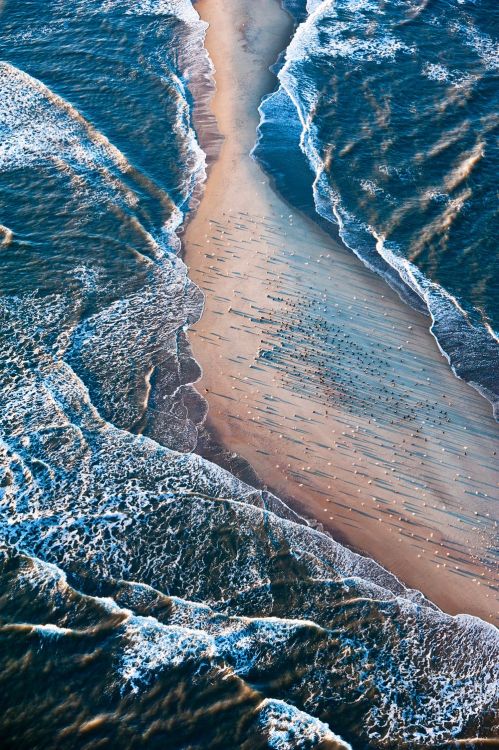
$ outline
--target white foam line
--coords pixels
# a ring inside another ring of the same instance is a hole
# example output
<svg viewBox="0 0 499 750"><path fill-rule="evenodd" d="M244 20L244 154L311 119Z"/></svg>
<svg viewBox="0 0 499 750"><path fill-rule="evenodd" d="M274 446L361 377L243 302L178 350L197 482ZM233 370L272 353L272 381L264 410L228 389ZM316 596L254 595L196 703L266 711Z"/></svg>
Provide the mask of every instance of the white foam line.
<svg viewBox="0 0 499 750"><path fill-rule="evenodd" d="M494 417L499 421L499 399L484 386L464 379L457 372L450 355L445 351L434 330L438 322L433 301L433 295L444 299L460 313L464 321L473 327L466 312L454 296L438 284L429 280L418 268L407 259L395 255L387 246L384 238L371 227L364 227L374 237L377 254L398 274L401 281L424 302L432 321L429 329L441 353L449 364L454 375L475 389L492 404ZM302 54L308 32L317 18L332 4L332 0L322 0L312 11L308 18L298 26L294 38L286 51L285 62L278 74L280 85L295 108L301 125L300 148L309 161L315 175L312 188L317 211L324 219L331 221L327 210L321 210L320 206L324 199L321 193L321 181L324 171L324 165L314 141L313 122L312 115L305 112L288 79L293 77L288 71L296 53ZM339 196L335 198L330 195L330 202L327 207L332 211L338 225L340 235L344 243L370 270L383 276L356 247L346 241L346 229L339 206ZM495 342L499 342L499 335L489 326L483 326ZM271 94L262 101L259 109L261 117L260 124L266 121L263 111L264 102L276 94ZM308 101L310 113L313 109L313 102ZM325 191L330 192L327 185Z"/></svg>

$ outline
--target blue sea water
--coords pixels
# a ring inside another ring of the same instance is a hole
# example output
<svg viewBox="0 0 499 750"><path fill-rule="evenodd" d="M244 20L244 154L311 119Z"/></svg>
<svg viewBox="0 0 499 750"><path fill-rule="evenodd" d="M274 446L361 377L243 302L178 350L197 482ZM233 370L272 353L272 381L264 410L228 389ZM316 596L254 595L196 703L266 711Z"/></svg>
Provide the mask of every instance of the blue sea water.
<svg viewBox="0 0 499 750"><path fill-rule="evenodd" d="M192 385L200 372L187 344L186 329L201 313L202 299L179 256L178 231L205 177L206 160L196 135L196 91L208 81L212 69L203 46L205 29L188 0L50 0L6 1L0 8L0 362L2 371L0 425L0 744L2 748L299 748L308 749L452 747L454 740L492 736L497 725L498 631L474 617L449 617L374 562L357 555L307 525L275 497L253 489L192 452L206 407Z"/></svg>
<svg viewBox="0 0 499 750"><path fill-rule="evenodd" d="M343 240L368 266L384 276L410 303L432 315L432 331L456 373L475 386L498 408L499 384L499 287L497 174L499 169L497 134L499 47L499 8L493 0L388 1L366 0L309 1L284 3L300 24L280 63L279 88L261 106L262 121L255 155L275 178L282 193L300 206L313 199L313 212L338 227ZM283 139L288 141L285 160L281 151Z"/></svg>

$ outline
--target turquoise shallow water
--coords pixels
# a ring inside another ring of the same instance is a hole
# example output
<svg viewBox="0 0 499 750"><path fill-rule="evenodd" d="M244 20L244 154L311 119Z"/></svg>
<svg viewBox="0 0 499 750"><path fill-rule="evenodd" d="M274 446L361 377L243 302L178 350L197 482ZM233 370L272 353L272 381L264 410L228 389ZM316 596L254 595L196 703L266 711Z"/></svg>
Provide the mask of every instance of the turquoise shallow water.
<svg viewBox="0 0 499 750"><path fill-rule="evenodd" d="M496 3L488 1L384 2L349 0L326 2L310 1L285 3L301 23L287 49L279 73L280 89L264 102L257 156L276 179L283 194L299 205L313 201L313 212L338 227L344 242L374 270L382 274L408 300L432 314L432 330L456 373L476 386L497 408L499 360L499 288L497 175L499 167L497 132L499 48L499 12ZM281 144L287 140L286 159L282 159ZM294 144L289 142L294 119Z"/></svg>
<svg viewBox="0 0 499 750"><path fill-rule="evenodd" d="M2 748L316 748L383 748L452 747L453 739L492 736L497 719L498 641L496 629L472 617L449 618L374 562L356 555L303 523L275 497L253 489L192 452L206 407L191 385L200 372L189 351L185 330L200 314L202 299L179 256L177 234L205 173L205 158L194 131L193 94L211 73L203 44L204 27L188 1L7 2L1 6L0 65L0 360L2 371L0 425L0 744Z"/></svg>

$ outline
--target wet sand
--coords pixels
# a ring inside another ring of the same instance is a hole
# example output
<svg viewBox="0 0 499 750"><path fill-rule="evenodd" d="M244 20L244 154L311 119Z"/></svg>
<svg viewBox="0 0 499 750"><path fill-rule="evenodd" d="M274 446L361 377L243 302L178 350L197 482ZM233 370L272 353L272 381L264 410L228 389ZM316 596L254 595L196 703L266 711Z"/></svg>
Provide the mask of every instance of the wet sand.
<svg viewBox="0 0 499 750"><path fill-rule="evenodd" d="M265 485L309 519L314 518L334 537L383 564L409 586L420 590L446 612L475 614L492 622L497 621L498 585L495 551L497 547L498 429L488 403L453 374L428 330L430 320L411 309L379 278L365 268L354 255L279 198L249 153L254 144L260 98L276 86L268 67L286 45L292 24L277 2L266 0L200 0L195 7L210 25L206 43L215 66L217 91L211 106L225 140L218 160L212 167L200 205L184 236L184 255L192 278L207 296L203 316L189 334L194 356L204 370L197 387L209 403L208 425L226 449L247 458Z"/></svg>

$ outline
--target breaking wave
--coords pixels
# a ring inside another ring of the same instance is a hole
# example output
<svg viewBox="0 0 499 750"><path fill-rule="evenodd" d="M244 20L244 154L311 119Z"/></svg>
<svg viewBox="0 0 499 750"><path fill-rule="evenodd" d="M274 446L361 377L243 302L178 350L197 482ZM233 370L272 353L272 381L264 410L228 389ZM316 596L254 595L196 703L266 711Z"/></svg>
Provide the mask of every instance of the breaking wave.
<svg viewBox="0 0 499 750"><path fill-rule="evenodd" d="M186 329L202 311L202 297L179 257L177 233L204 179L206 161L195 136L192 89L212 71L203 46L205 28L188 2L48 2L6 3L2 13L0 84L1 321L0 358L4 375L0 421L0 592L1 608L0 731L5 748L117 746L217 748L387 748L442 747L492 736L497 725L498 630L471 616L449 617L373 561L353 553L308 525L274 496L252 488L191 452L207 408L193 387L199 373L186 339Z"/></svg>
<svg viewBox="0 0 499 750"><path fill-rule="evenodd" d="M49 343L52 327L58 331L61 311L31 299L4 307L3 330L17 331L17 347L10 351L11 372L2 414L3 466L1 513L2 538L9 548L50 563L48 569L32 559L25 564L55 575L55 582L43 590L51 607L56 607L65 588L62 567L74 588L107 603L108 617L115 620L115 605L135 613L110 644L113 655L110 666L119 696L159 690L178 670L204 673L219 658L262 699L273 701L262 717L279 715L278 726L291 720L316 738L330 726L355 747L393 747L436 746L455 737L474 737L491 732L496 716L497 671L499 640L496 628L470 616L447 617L417 592L406 589L397 579L374 562L350 552L330 538L299 522L275 497L254 490L198 456L175 452L146 437L121 430L100 418L82 381ZM63 659L67 637L74 650L73 624L66 619L44 615L39 622ZM197 715L208 709L194 682L185 702L198 705ZM6 601L19 606L19 584L6 583ZM33 634L22 626L15 650L29 648ZM31 614L39 611L32 591L23 598ZM92 714L84 721L98 722L103 708L97 700ZM161 620L158 612L169 617L166 631L149 617ZM14 622L34 624L33 616L17 614ZM321 746L318 738L315 745L301 740L291 747ZM47 723L44 732L56 731L58 724ZM100 686L108 685L111 678L103 675ZM280 700L290 707L279 713ZM304 714L314 717L305 728Z"/></svg>
<svg viewBox="0 0 499 750"><path fill-rule="evenodd" d="M314 209L321 218L338 225L341 238L369 268L381 274L408 302L432 315L431 331L456 374L478 389L492 404L498 419L499 397L497 386L499 355L497 328L499 322L497 256L494 240L498 217L493 188L499 159L493 132L497 93L494 84L499 46L495 40L499 20L494 3L455 3L444 0L434 3L327 0L320 2L283 3L300 22L279 66L280 89L262 102L260 133L255 155L274 177L283 193L299 206L303 192L313 192ZM280 142L284 138L295 152L287 167L280 160ZM298 149L305 157L305 164L299 164ZM285 116L287 135L279 128Z"/></svg>

